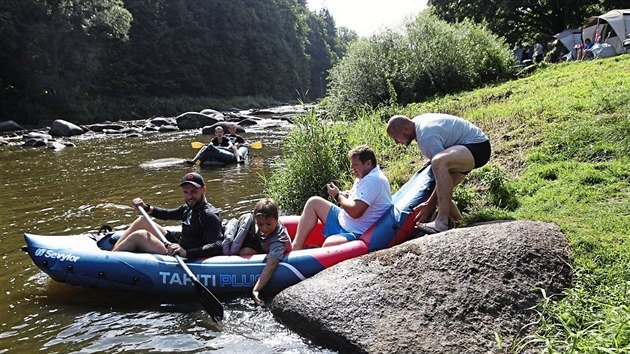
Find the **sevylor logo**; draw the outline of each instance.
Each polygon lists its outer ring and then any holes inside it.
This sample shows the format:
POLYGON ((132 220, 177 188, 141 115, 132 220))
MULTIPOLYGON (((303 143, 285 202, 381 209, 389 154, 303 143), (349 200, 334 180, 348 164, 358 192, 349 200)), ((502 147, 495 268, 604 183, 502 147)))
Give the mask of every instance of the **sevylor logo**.
POLYGON ((40 257, 48 258, 57 259, 61 261, 77 262, 80 258, 79 256, 76 256, 72 254, 57 252, 56 251, 47 249, 40 248, 35 251, 35 256, 40 257))

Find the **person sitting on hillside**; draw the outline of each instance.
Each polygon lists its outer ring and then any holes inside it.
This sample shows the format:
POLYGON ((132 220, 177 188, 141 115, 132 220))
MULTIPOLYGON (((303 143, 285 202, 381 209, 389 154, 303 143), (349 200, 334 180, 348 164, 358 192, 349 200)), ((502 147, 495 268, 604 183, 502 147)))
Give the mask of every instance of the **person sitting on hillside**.
POLYGON ((534 63, 539 63, 543 61, 544 53, 542 44, 537 42, 538 43, 535 43, 533 50, 533 56, 532 56, 534 63))
POLYGON ((582 47, 578 50, 577 56, 577 60, 583 60, 588 58, 592 58, 593 54, 592 51, 593 44, 590 39, 591 38, 586 38, 584 43, 582 47))
POLYGON ((335 205, 327 200, 317 196, 309 198, 300 217, 296 234, 292 244, 294 250, 300 250, 312 230, 320 220, 324 225, 323 233, 325 238, 323 246, 333 246, 357 239, 388 210, 392 203, 390 188, 388 180, 377 164, 374 152, 368 145, 362 145, 351 150, 348 155, 351 162, 351 167, 356 177, 353 187, 347 192, 341 192, 337 186, 331 182, 326 185, 328 194, 336 200, 339 206, 335 205))

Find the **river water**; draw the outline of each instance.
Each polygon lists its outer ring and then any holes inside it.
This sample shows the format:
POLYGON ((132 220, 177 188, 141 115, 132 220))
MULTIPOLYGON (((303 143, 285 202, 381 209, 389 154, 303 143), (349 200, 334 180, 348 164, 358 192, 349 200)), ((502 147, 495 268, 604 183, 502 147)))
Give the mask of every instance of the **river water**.
MULTIPOLYGON (((77 137, 72 140, 77 146, 58 151, 41 148, 23 148, 16 145, 0 147, 0 289, 0 353, 61 353, 120 352, 153 353, 158 352, 211 353, 331 353, 290 331, 274 319, 268 309, 256 306, 247 295, 224 298, 225 318, 222 324, 215 325, 194 298, 160 298, 143 295, 100 291, 75 287, 55 282, 37 268, 22 250, 24 232, 51 235, 68 235, 97 231, 103 223, 121 229, 135 219, 137 213, 128 205, 133 198, 139 196, 152 205, 175 207, 183 203, 178 179, 192 168, 181 163, 181 159, 190 158, 197 152, 190 147, 191 141, 207 141, 208 137, 191 130, 172 133, 148 133, 138 138, 107 136, 77 137)), ((280 157, 281 140, 291 128, 290 124, 277 120, 262 120, 259 125, 247 128, 246 139, 263 141, 263 149, 250 151, 250 160, 245 164, 200 170, 209 187, 208 200, 220 210, 224 218, 236 217, 252 209, 256 201, 262 196, 262 176, 270 174, 280 157)))

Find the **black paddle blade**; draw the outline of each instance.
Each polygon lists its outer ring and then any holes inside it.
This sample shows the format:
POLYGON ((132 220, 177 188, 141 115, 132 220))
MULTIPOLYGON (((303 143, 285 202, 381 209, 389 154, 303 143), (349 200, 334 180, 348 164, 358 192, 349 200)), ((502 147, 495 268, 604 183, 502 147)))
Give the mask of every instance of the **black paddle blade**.
POLYGON ((197 280, 198 281, 193 281, 198 295, 199 295, 200 301, 206 312, 210 315, 214 322, 219 322, 223 319, 224 313, 223 305, 220 302, 212 293, 212 292, 197 280))

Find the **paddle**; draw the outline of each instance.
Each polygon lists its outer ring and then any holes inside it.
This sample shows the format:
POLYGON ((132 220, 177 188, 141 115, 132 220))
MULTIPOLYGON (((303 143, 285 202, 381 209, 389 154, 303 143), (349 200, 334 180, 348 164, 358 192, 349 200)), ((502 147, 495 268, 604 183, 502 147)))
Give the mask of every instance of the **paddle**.
MULTIPOLYGON (((183 261, 180 256, 176 254, 174 257, 190 278, 194 285, 202 305, 208 314, 210 315, 214 322, 218 322, 223 319, 224 311, 222 304, 219 301, 212 293, 209 289, 202 284, 183 261)), ((162 242, 166 245, 170 243, 161 232, 153 220, 151 219, 142 206, 137 206, 137 208, 145 219, 150 224, 154 234, 158 236, 162 242)))
MULTIPOLYGON (((255 141, 251 143, 248 146, 254 149, 262 149, 263 146, 262 141, 255 141)), ((191 147, 195 149, 199 149, 206 145, 206 144, 196 141, 195 142, 191 142, 191 147)))

